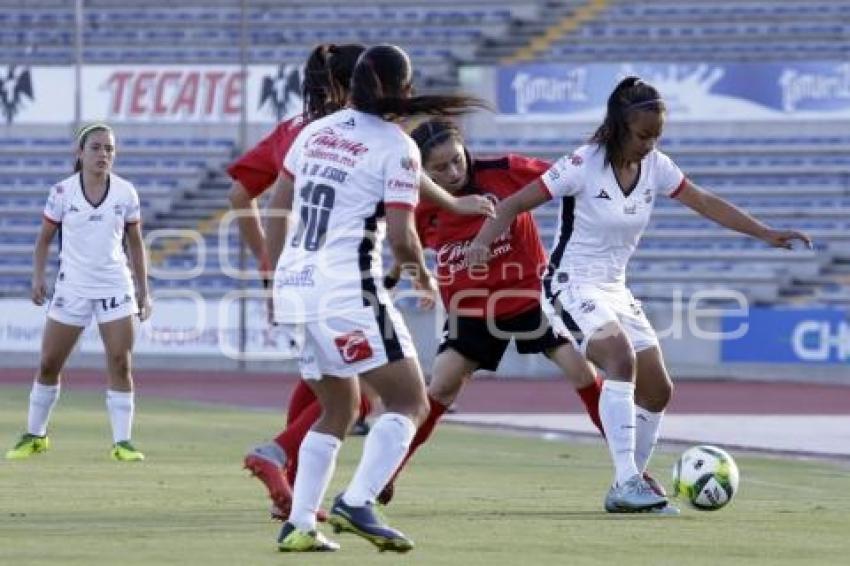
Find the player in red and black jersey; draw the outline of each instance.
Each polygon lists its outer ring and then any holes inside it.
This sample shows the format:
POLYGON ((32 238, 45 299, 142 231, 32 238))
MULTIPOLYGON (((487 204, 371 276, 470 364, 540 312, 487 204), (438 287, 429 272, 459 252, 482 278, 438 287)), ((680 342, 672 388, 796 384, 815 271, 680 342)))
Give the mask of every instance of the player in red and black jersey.
MULTIPOLYGON (((436 251, 436 275, 447 316, 442 342, 432 368, 429 389, 430 414, 420 426, 408 452, 407 459, 429 438, 439 419, 458 396, 463 386, 477 369, 496 371, 510 341, 514 340, 521 354, 544 354, 563 371, 564 375, 577 390, 593 423, 601 431, 598 410, 600 383, 593 369, 577 350, 571 336, 558 317, 544 311, 546 303, 541 301, 541 280, 548 263, 533 217, 529 214, 520 215, 492 246, 492 261, 481 269, 470 269, 466 261, 466 249, 484 222, 484 217, 463 217, 427 204, 420 204, 416 211, 418 229, 424 245, 436 251)), ((457 126, 448 120, 436 119, 422 124, 411 133, 421 152, 423 168, 433 180, 455 195, 482 195, 495 202, 509 197, 549 169, 548 162, 512 154, 498 159, 471 159, 457 126)), ((386 505, 392 497, 394 488, 392 479, 377 499, 386 505)), ((390 284, 396 272, 390 272, 390 284)))

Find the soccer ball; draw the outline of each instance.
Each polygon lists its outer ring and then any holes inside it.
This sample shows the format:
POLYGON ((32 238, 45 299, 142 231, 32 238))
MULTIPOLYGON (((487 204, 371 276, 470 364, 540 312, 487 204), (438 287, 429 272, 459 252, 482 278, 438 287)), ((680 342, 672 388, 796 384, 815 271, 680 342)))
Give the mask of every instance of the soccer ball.
POLYGON ((739 470, 733 458, 725 451, 717 447, 708 445, 700 445, 688 449, 680 457, 673 470, 673 490, 675 496, 684 498, 695 508, 701 510, 717 510, 729 503, 737 492, 739 481, 739 470))

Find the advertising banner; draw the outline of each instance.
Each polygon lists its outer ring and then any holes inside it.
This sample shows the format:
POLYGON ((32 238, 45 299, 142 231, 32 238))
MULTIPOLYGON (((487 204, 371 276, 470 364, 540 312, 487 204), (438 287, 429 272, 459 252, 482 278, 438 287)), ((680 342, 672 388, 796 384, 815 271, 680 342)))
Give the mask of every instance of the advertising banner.
POLYGON ((723 331, 739 327, 743 323, 747 325, 747 332, 739 338, 721 342, 721 362, 799 363, 846 364, 850 369, 850 312, 836 308, 808 309, 752 308, 748 317, 728 316, 722 319, 723 331))
POLYGON ((604 115, 607 98, 619 80, 630 75, 636 75, 658 88, 667 104, 670 119, 686 121, 850 119, 850 62, 772 62, 768 63, 714 63, 672 64, 659 63, 575 64, 566 63, 506 65, 497 70, 496 95, 498 111, 505 115, 528 116, 547 116, 567 121, 599 121, 604 115))
MULTIPOLYGON (((82 120, 87 121, 105 120, 110 122, 153 123, 234 123, 240 121, 243 92, 247 99, 247 120, 252 123, 272 123, 299 113, 303 109, 300 88, 302 69, 296 65, 249 65, 244 75, 239 65, 92 65, 82 67, 82 120)), ((34 67, 10 65, 0 68, 0 100, 5 123, 66 124, 74 120, 75 73, 73 67, 34 67)))

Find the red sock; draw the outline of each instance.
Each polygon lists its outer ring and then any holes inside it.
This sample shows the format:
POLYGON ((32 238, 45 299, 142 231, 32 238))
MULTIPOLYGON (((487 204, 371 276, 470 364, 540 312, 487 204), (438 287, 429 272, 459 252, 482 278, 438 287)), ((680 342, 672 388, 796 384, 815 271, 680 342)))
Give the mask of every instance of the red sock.
POLYGON ((429 439, 442 415, 446 412, 448 408, 429 396, 428 398, 430 407, 429 413, 425 420, 418 428, 405 457, 394 474, 389 483, 393 483, 398 475, 419 447, 429 439))
POLYGON ((298 454, 301 442, 313 425, 318 419, 322 412, 322 408, 318 400, 314 400, 314 402, 302 410, 296 419, 290 422, 284 431, 273 440, 285 451, 287 458, 286 470, 288 479, 291 473, 290 483, 292 485, 297 468, 298 454))
POLYGON ((361 392, 359 415, 357 420, 362 420, 366 418, 370 414, 372 410, 372 405, 368 396, 362 393, 361 392))
POLYGON ((587 412, 590 419, 604 437, 605 436, 599 414, 599 400, 601 392, 602 384, 601 378, 597 377, 594 382, 576 391, 585 406, 587 412))
POLYGON ((316 397, 312 390, 302 378, 297 384, 290 397, 287 413, 287 426, 299 417, 301 412, 316 401, 316 397))

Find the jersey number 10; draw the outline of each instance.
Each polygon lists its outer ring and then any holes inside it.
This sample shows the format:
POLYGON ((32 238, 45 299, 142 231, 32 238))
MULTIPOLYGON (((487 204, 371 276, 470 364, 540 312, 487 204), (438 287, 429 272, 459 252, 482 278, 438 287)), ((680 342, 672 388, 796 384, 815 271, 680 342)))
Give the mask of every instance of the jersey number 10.
POLYGON ((301 188, 299 192, 302 202, 300 210, 300 221, 296 232, 291 241, 291 246, 296 247, 303 246, 306 251, 317 251, 323 245, 335 199, 335 191, 333 187, 323 184, 314 184, 311 180, 301 188))

